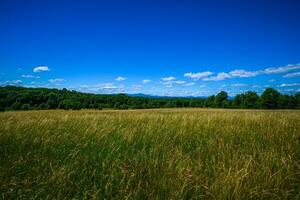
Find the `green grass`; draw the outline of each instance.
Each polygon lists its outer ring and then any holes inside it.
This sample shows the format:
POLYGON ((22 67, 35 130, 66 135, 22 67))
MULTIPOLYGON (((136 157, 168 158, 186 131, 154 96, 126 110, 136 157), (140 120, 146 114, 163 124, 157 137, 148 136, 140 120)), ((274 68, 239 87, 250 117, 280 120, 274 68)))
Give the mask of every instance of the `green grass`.
POLYGON ((102 111, 83 110, 79 111, 28 111, 0 113, 0 198, 7 199, 168 199, 189 199, 193 198, 214 199, 300 199, 300 111, 229 110, 215 109, 161 109, 159 110, 102 111))

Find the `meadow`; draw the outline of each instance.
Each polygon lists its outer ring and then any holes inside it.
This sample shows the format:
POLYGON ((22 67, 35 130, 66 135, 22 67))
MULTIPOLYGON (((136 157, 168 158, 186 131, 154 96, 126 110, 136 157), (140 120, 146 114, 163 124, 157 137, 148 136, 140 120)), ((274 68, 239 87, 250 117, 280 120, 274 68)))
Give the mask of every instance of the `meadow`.
POLYGON ((94 110, 66 111, 62 110, 40 111, 14 111, 0 113, 0 199, 300 199, 300 110, 241 110, 219 109, 153 109, 151 110, 94 110))

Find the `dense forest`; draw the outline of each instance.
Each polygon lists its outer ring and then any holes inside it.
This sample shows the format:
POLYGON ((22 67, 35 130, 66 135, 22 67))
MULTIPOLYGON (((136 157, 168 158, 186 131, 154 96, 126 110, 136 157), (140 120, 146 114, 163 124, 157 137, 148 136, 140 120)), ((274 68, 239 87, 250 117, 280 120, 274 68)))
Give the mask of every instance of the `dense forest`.
POLYGON ((285 95, 272 88, 267 88, 260 96, 255 92, 250 91, 237 95, 233 98, 229 98, 226 92, 222 91, 215 95, 204 98, 168 98, 134 97, 123 94, 107 95, 109 94, 91 94, 72 91, 65 89, 32 88, 31 88, 10 86, 0 87, 0 111, 17 110, 33 110, 56 109, 87 109, 85 108, 96 109, 110 108, 119 109, 133 109, 156 108, 198 107, 221 108, 231 108, 272 109, 300 109, 300 92, 293 95, 285 95))

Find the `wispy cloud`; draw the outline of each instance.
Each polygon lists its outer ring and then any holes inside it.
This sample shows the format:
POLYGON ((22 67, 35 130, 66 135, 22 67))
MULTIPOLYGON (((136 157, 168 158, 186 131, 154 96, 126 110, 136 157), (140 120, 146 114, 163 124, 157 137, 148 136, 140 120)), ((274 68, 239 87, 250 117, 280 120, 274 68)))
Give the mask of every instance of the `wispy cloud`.
POLYGON ((40 76, 35 76, 28 74, 26 75, 21 75, 22 78, 40 78, 40 76))
POLYGON ((300 69, 300 63, 296 63, 298 64, 289 64, 285 66, 275 67, 271 67, 264 70, 263 72, 267 74, 273 74, 284 73, 294 70, 300 69))
POLYGON ((300 76, 300 72, 296 72, 292 73, 289 73, 283 76, 285 78, 290 78, 299 77, 300 76))
POLYGON ((143 87, 144 86, 140 85, 133 84, 131 88, 133 91, 140 91, 143 87))
MULTIPOLYGON (((219 81, 230 78, 237 78, 235 77, 243 78, 254 77, 258 75, 265 74, 274 74, 287 73, 287 72, 295 70, 300 69, 300 63, 296 64, 290 64, 285 66, 273 67, 268 68, 260 70, 253 71, 249 71, 244 69, 236 69, 229 72, 221 72, 219 73, 215 76, 210 76, 215 73, 209 71, 197 73, 193 73, 189 72, 184 74, 185 77, 189 77, 193 79, 201 79, 204 81, 219 81)), ((294 72, 296 73, 291 73, 284 76, 286 78, 288 78, 300 76, 300 72, 294 72)))
POLYGON ((122 85, 115 85, 112 83, 98 83, 100 84, 92 85, 81 85, 79 89, 81 91, 88 91, 99 93, 123 93, 125 91, 125 87, 122 85))
POLYGON ((218 73, 217 76, 214 76, 201 79, 204 81, 219 81, 230 78, 237 78, 235 77, 244 78, 253 77, 258 75, 262 72, 258 71, 249 71, 242 69, 239 69, 231 71, 229 73, 223 72, 218 73))
POLYGON ((209 76, 213 74, 213 72, 207 71, 204 72, 192 73, 193 72, 185 73, 184 76, 187 77, 197 80, 197 79, 201 79, 209 76))
POLYGON ((184 84, 184 86, 192 86, 196 84, 195 82, 192 82, 184 84))
POLYGON ((271 79, 267 81, 271 83, 273 82, 276 82, 276 79, 271 79))
POLYGON ((47 67, 49 66, 40 66, 35 68, 34 67, 33 72, 38 72, 47 71, 51 70, 47 67))
POLYGON ((162 84, 165 85, 166 85, 167 88, 171 88, 174 86, 172 85, 185 86, 190 86, 195 85, 195 82, 186 83, 188 82, 181 80, 176 80, 176 78, 174 77, 166 77, 161 79, 163 80, 162 84))
POLYGON ((185 81, 177 80, 179 81, 174 81, 174 83, 178 85, 183 85, 187 83, 185 81))
POLYGON ((252 88, 261 88, 261 86, 256 84, 257 85, 252 85, 252 88))
POLYGON ((197 83, 193 82, 188 83, 184 81, 180 80, 175 81, 171 82, 171 83, 182 86, 191 86, 196 84, 197 83))
POLYGON ((105 83, 103 84, 99 84, 95 86, 99 89, 110 90, 113 90, 119 88, 111 83, 105 83))
POLYGON ((279 86, 281 87, 291 87, 300 86, 300 83, 284 83, 279 86))
POLYGON ((49 82, 53 84, 59 84, 65 81, 64 79, 57 78, 55 79, 49 79, 49 82))
POLYGON ((127 79, 127 78, 120 76, 115 79, 117 81, 123 81, 127 79))
POLYGON ((142 83, 145 84, 150 83, 152 81, 150 80, 144 79, 146 80, 142 80, 142 83))
POLYGON ((223 80, 227 78, 230 78, 230 75, 228 73, 220 72, 222 73, 218 73, 217 76, 205 78, 201 80, 205 81, 218 81, 223 80))
POLYGON ((11 81, 7 81, 0 83, 0 85, 7 85, 18 86, 22 84, 22 81, 20 80, 13 80, 11 81))
POLYGON ((248 77, 252 77, 256 76, 261 72, 257 71, 247 71, 243 69, 236 69, 238 70, 234 70, 230 72, 229 73, 230 77, 242 77, 240 78, 248 77))
POLYGON ((245 87, 250 86, 248 84, 238 83, 234 83, 236 84, 231 84, 232 87, 245 87))
POLYGON ((177 79, 174 77, 165 77, 161 79, 164 81, 173 81, 177 79))

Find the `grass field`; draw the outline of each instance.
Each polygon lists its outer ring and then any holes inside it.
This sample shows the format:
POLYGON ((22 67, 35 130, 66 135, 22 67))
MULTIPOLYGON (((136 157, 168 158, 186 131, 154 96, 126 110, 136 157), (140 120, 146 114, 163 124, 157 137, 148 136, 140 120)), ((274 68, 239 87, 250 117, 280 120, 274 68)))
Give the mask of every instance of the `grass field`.
POLYGON ((0 198, 7 199, 115 199, 241 199, 300 199, 300 111, 227 110, 217 109, 161 109, 159 110, 98 111, 91 110, 73 111, 31 111, 9 112, 0 113, 0 198))

